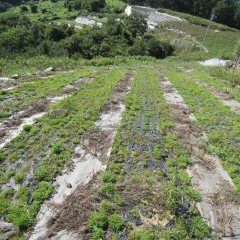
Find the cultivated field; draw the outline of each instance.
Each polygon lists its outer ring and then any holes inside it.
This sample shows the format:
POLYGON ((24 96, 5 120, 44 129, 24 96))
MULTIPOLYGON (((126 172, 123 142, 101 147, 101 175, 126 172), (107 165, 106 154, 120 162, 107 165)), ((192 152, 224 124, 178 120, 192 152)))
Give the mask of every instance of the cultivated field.
POLYGON ((239 134, 240 128, 238 87, 230 82, 207 73, 213 71, 195 64, 193 70, 167 60, 151 68, 136 64, 131 68, 125 67, 92 67, 81 69, 28 76, 24 76, 18 80, 2 80, 1 101, 1 148, 0 152, 1 166, 1 176, 0 213, 5 222, 1 222, 9 230, 2 234, 3 238, 20 239, 86 239, 170 239, 193 239, 212 238, 216 236, 231 236, 240 234, 238 218, 240 214, 239 195, 240 190, 239 179, 239 134))

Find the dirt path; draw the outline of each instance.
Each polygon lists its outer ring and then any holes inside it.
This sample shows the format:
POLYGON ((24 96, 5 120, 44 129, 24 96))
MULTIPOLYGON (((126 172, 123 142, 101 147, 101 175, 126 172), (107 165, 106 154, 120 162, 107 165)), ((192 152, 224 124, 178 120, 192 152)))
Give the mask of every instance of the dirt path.
POLYGON ((124 80, 120 82, 118 86, 114 90, 112 95, 103 110, 101 115, 94 128, 83 135, 80 145, 75 148, 75 154, 72 160, 75 166, 74 170, 57 178, 56 183, 59 186, 57 192, 49 202, 43 205, 37 218, 38 222, 29 240, 52 239, 80 239, 74 234, 70 231, 79 231, 86 217, 85 215, 81 216, 75 214, 81 211, 83 202, 91 206, 91 202, 87 197, 91 190, 96 179, 92 177, 98 172, 106 169, 106 165, 117 130, 121 122, 121 116, 125 109, 124 105, 124 101, 128 91, 130 90, 130 82, 132 78, 132 72, 130 72, 124 80))
POLYGON ((48 97, 44 99, 40 99, 37 103, 17 113, 1 122, 0 123, 0 149, 2 148, 16 137, 23 131, 24 127, 24 125, 31 125, 35 123, 37 119, 41 118, 42 116, 46 114, 46 109, 51 105, 62 100, 67 97, 71 95, 72 92, 76 91, 84 84, 91 81, 94 78, 90 77, 86 77, 80 79, 76 81, 71 85, 69 85, 65 86, 62 90, 63 95, 62 96, 52 97, 48 97))
POLYGON ((239 114, 240 111, 240 103, 235 100, 228 94, 224 93, 208 84, 208 83, 202 81, 198 79, 192 79, 194 80, 201 86, 205 87, 206 88, 212 93, 213 93, 216 98, 222 102, 232 110, 239 114))
POLYGON ((205 218, 209 225, 219 236, 226 237, 225 239, 240 239, 240 207, 239 198, 236 193, 232 180, 222 166, 218 158, 207 154, 202 144, 207 141, 206 135, 197 125, 192 123, 193 116, 177 91, 172 86, 171 82, 162 76, 160 79, 160 83, 165 95, 167 101, 171 107, 171 114, 172 118, 176 124, 173 130, 174 132, 179 138, 183 147, 187 149, 192 159, 192 165, 188 168, 188 172, 191 177, 193 186, 201 193, 202 200, 197 206, 202 216, 205 218))

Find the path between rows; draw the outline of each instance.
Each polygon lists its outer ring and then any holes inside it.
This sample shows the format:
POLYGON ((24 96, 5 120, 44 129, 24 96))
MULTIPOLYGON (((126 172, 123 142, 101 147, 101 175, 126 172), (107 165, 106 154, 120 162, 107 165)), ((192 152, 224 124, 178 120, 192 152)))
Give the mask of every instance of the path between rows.
POLYGON ((196 125, 191 121, 195 119, 179 93, 172 85, 168 79, 161 76, 160 83, 165 95, 167 103, 171 105, 171 114, 173 119, 176 124, 173 130, 178 136, 181 142, 182 146, 186 148, 191 155, 192 160, 192 164, 188 169, 188 173, 191 177, 193 187, 197 189, 201 194, 202 200, 197 206, 197 207, 201 214, 206 220, 215 233, 225 238, 223 239, 239 239, 240 235, 240 207, 238 203, 238 196, 236 193, 232 180, 228 174, 223 168, 218 158, 214 156, 207 154, 201 144, 208 140, 206 134, 196 125))
POLYGON ((221 91, 213 87, 207 83, 199 79, 194 79, 193 77, 193 80, 197 82, 200 86, 207 88, 214 96, 224 104, 230 108, 232 110, 237 113, 239 113, 240 111, 240 103, 235 100, 228 94, 224 93, 221 91))
MULTIPOLYGON (((88 131, 83 137, 82 141, 79 146, 76 147, 74 156, 72 160, 75 166, 74 170, 61 176, 56 179, 56 185, 59 186, 56 193, 51 200, 43 204, 37 218, 37 223, 29 240, 53 239, 64 240, 74 240, 80 239, 75 234, 68 231, 63 227, 64 224, 68 224, 69 219, 69 226, 74 223, 74 218, 71 214, 75 213, 78 209, 74 209, 74 205, 69 204, 69 198, 74 198, 74 195, 78 194, 78 187, 85 185, 90 181, 97 172, 105 170, 108 157, 110 156, 112 146, 118 127, 120 126, 122 113, 125 111, 124 101, 126 96, 130 90, 130 83, 133 74, 131 71, 124 80, 122 80, 114 90, 99 119, 95 124, 95 129, 92 131, 88 131), (61 216, 50 224, 49 223, 57 214, 61 216), (67 216, 60 211, 67 211, 67 216), (63 223, 61 218, 65 218, 63 223)), ((80 207, 78 203, 76 207, 80 207)))
POLYGON ((73 87, 68 89, 63 88, 63 91, 65 91, 65 94, 55 97, 48 97, 44 99, 38 101, 38 103, 34 106, 26 108, 26 109, 19 112, 1 122, 0 123, 0 149, 4 148, 6 144, 13 140, 16 137, 23 131, 25 125, 30 125, 35 124, 36 120, 40 118, 46 114, 45 110, 51 105, 60 101, 70 96, 72 92, 78 90, 83 84, 88 83, 94 79, 91 77, 87 77, 76 80, 72 85, 67 85, 73 87))

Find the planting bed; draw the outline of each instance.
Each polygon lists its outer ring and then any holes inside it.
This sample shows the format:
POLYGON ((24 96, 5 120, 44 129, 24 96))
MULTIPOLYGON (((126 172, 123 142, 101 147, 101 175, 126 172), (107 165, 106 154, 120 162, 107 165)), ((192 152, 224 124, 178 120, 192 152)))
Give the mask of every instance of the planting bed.
POLYGON ((40 109, 38 108, 44 109, 48 106, 48 102, 51 101, 46 97, 55 97, 63 94, 61 89, 67 85, 68 85, 73 83, 80 78, 88 76, 93 73, 93 69, 89 68, 67 73, 61 73, 56 75, 52 77, 43 78, 37 77, 30 77, 26 79, 24 78, 25 83, 21 85, 16 88, 11 89, 7 91, 5 90, 1 91, 0 105, 1 109, 0 116, 1 121, 6 118, 11 116, 16 117, 15 115, 22 111, 22 115, 33 115, 35 111, 40 109))
MULTIPOLYGON (((188 172, 191 177, 191 180, 195 188, 200 192, 202 200, 197 206, 201 214, 207 221, 212 230, 218 235, 227 237, 238 236, 240 227, 239 223, 240 211, 240 207, 237 194, 234 187, 232 180, 222 166, 218 158, 213 155, 209 155, 204 146, 208 140, 205 132, 201 128, 201 127, 192 116, 192 114, 183 100, 177 102, 168 97, 167 100, 171 105, 170 111, 175 123, 174 131, 178 136, 182 145, 188 152, 192 160, 192 164, 188 168, 188 172)), ((173 97, 180 94, 174 89, 170 81, 163 77, 162 76, 161 83, 165 96, 171 95, 173 92, 173 97)))
POLYGON ((45 78, 26 78, 24 83, 8 90, 1 103, 4 107, 8 106, 16 112, 11 117, 3 116, 0 126, 5 132, 0 141, 0 187, 0 229, 9 229, 0 233, 0 238, 17 240, 64 239, 72 240, 85 239, 167 240, 198 239, 214 239, 218 236, 238 239, 239 231, 240 205, 239 201, 240 185, 239 167, 240 121, 237 109, 223 101, 224 96, 219 88, 210 83, 205 83, 196 70, 183 72, 185 68, 176 66, 176 71, 171 70, 166 62, 162 64, 163 70, 141 66, 131 70, 124 67, 112 68, 92 68, 59 74, 45 78), (45 107, 37 108, 41 101, 45 107))
MULTIPOLYGON (((73 225, 76 226, 78 223, 72 220, 75 218, 71 215, 76 213, 81 205, 79 206, 77 201, 73 204, 69 205, 69 201, 67 197, 72 193, 76 194, 76 190, 78 186, 89 182, 94 174, 95 173, 105 169, 107 160, 109 156, 113 141, 116 134, 116 130, 121 121, 121 115, 125 108, 124 107, 123 103, 129 87, 132 74, 131 72, 115 87, 111 96, 103 109, 99 119, 95 123, 94 127, 86 132, 82 137, 80 144, 76 146, 73 161, 75 165, 74 170, 61 176, 57 180, 58 190, 49 203, 45 203, 42 208, 38 217, 38 222, 30 239, 34 240, 44 236, 48 238, 56 234, 53 238, 58 236, 65 229, 69 230, 69 227, 73 225), (65 215, 66 219, 62 222, 58 217, 56 213, 58 212, 59 204, 70 206, 69 213, 65 215), (71 183, 71 188, 67 187, 71 183), (51 225, 51 229, 47 230, 51 225), (47 224, 48 221, 52 224, 47 224), (70 223, 68 226, 66 222, 70 223)), ((72 235, 69 231, 64 231, 65 234, 72 235)))
POLYGON ((61 228, 75 233, 73 239, 99 239, 103 238, 110 239, 188 239, 210 237, 211 235, 206 223, 200 216, 194 205, 200 200, 199 194, 192 189, 190 178, 185 170, 190 161, 186 151, 182 149, 175 135, 170 132, 174 124, 170 120, 168 106, 165 102, 163 93, 160 89, 157 71, 144 69, 137 71, 132 82, 131 91, 126 98, 126 111, 123 115, 122 124, 115 139, 106 171, 101 176, 96 174, 91 181, 85 185, 80 185, 73 194, 67 197, 65 203, 56 206, 57 216, 49 222, 49 234, 58 234, 61 228))
POLYGON ((62 96, 54 97, 49 97, 39 100, 35 105, 28 107, 24 110, 17 113, 6 119, 1 123, 0 124, 0 134, 1 138, 0 143, 0 149, 2 148, 9 142, 21 133, 24 128, 26 127, 25 125, 31 126, 36 120, 37 119, 43 116, 43 115, 47 113, 43 111, 50 107, 50 105, 62 100, 66 98, 73 92, 78 90, 81 86, 83 84, 91 81, 93 79, 90 77, 84 77, 86 78, 81 78, 75 81, 72 85, 68 85, 62 89, 62 96))
POLYGON ((92 126, 97 119, 99 112, 105 104, 111 94, 113 89, 125 75, 126 70, 122 69, 114 69, 108 72, 98 75, 94 80, 85 84, 76 92, 67 98, 53 105, 44 116, 40 119, 32 126, 26 125, 22 133, 12 141, 5 145, 4 149, 0 151, 1 165, 1 175, 0 182, 1 186, 0 201, 0 215, 8 222, 12 222, 17 228, 16 235, 20 234, 31 226, 42 202, 52 194, 54 187, 52 183, 56 176, 60 174, 63 169, 72 168, 73 164, 70 160, 74 153, 74 149, 81 139, 81 135, 92 126))
POLYGON ((240 120, 239 115, 232 111, 219 100, 208 90, 204 87, 200 86, 193 80, 183 74, 179 72, 167 72, 166 76, 167 75, 173 84, 178 90, 191 110, 193 111, 197 119, 207 133, 209 140, 206 146, 209 152, 216 155, 220 158, 223 165, 233 179, 235 186, 239 194, 240 188, 239 161, 239 134, 240 130, 239 125, 240 120))

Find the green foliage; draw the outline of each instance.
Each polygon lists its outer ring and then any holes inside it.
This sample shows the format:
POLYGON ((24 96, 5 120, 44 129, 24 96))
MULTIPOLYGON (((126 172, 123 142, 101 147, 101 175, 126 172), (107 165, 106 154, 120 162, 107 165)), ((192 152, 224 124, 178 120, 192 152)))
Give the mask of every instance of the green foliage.
POLYGON ((95 240, 100 240, 104 238, 104 235, 105 233, 103 229, 95 227, 93 227, 93 229, 92 238, 90 239, 95 240))
POLYGON ((238 59, 240 56, 240 40, 239 40, 236 46, 236 55, 238 59))
POLYGON ((31 131, 32 125, 24 125, 23 128, 24 131, 29 132, 31 131))
POLYGON ((215 11, 215 18, 214 20, 221 23, 226 24, 232 27, 237 27, 238 25, 237 17, 239 16, 239 5, 237 0, 215 0, 206 2, 205 0, 180 1, 181 3, 177 0, 168 1, 168 0, 129 0, 126 2, 137 5, 142 4, 146 4, 157 8, 159 7, 174 10, 180 12, 188 13, 194 15, 209 19, 213 11, 215 11))
POLYGON ((117 214, 112 214, 112 215, 108 217, 108 220, 109 228, 116 232, 118 232, 123 228, 124 224, 124 222, 121 216, 117 214))
POLYGON ((14 180, 18 183, 22 183, 22 182, 26 176, 27 175, 26 172, 22 171, 24 172, 21 172, 17 174, 14 176, 14 180))
POLYGON ((109 172, 105 172, 104 174, 103 172, 102 178, 103 182, 113 183, 116 181, 116 177, 115 174, 109 172))
POLYGON ((93 230, 94 228, 95 227, 102 229, 106 228, 108 223, 108 219, 106 214, 103 212, 93 212, 90 216, 88 222, 88 226, 92 228, 93 230))
POLYGON ((21 202, 26 204, 28 200, 29 195, 29 191, 27 187, 28 186, 21 186, 17 192, 16 194, 16 198, 21 201, 21 202))
POLYGON ((53 186, 46 182, 40 182, 37 189, 34 191, 33 195, 33 199, 37 201, 43 201, 49 198, 51 195, 53 191, 53 186))
MULTIPOLYGON (((33 22, 26 16, 19 17, 16 15, 3 17, 2 22, 2 31, 0 31, 0 49, 4 56, 14 59, 20 55, 46 55, 52 57, 70 57, 76 59, 82 58, 91 59, 98 56, 107 57, 112 57, 120 55, 126 56, 128 52, 132 55, 150 55, 162 58, 167 56, 172 53, 170 44, 160 41, 155 43, 161 53, 155 53, 150 41, 145 50, 141 52, 141 42, 147 30, 147 23, 143 15, 139 14, 133 14, 129 17, 113 15, 109 17, 106 23, 103 23, 103 27, 93 27, 94 31, 89 27, 76 31, 74 27, 67 22, 62 24, 44 24, 38 21, 33 22)), ((84 9, 89 7, 89 12, 93 8, 98 8, 106 4, 96 0, 89 1, 83 0, 75 0, 74 2, 79 8, 84 9)))
POLYGON ((8 222, 12 222, 15 226, 17 226, 20 231, 24 231, 25 230, 33 224, 34 220, 34 218, 30 215, 28 211, 26 211, 26 205, 23 204, 19 202, 20 203, 13 204, 8 207, 9 212, 7 216, 7 220, 8 222))
POLYGON ((73 3, 73 7, 78 10, 86 10, 90 12, 98 12, 103 8, 104 8, 106 4, 105 0, 74 0, 73 3))
POLYGON ((0 162, 4 160, 6 156, 6 155, 4 151, 5 150, 0 149, 0 162))

